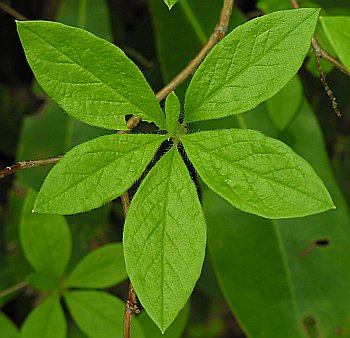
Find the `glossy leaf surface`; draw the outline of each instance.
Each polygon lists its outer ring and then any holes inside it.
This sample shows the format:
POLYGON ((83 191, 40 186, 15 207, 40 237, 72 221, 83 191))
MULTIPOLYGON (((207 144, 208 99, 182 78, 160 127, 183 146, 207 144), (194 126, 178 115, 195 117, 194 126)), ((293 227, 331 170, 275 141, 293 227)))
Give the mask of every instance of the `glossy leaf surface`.
POLYGON ((46 215, 34 213, 32 211, 35 199, 37 195, 35 191, 29 191, 25 201, 21 216, 20 233, 20 241, 26 258, 35 270, 49 276, 56 277, 61 277, 65 270, 70 258, 72 245, 71 240, 71 233, 65 218, 59 215, 46 215))
POLYGON ((181 137, 186 153, 203 180, 208 186, 239 209, 268 218, 279 218, 300 217, 328 210, 334 207, 331 197, 321 180, 308 163, 296 154, 285 144, 277 140, 267 137, 260 133, 252 130, 227 129, 225 130, 199 132, 181 137))
POLYGON ((125 55, 118 47, 84 30, 55 22, 43 21, 17 21, 18 30, 27 59, 39 83, 49 96, 57 102, 66 112, 84 122, 92 125, 110 129, 126 129, 125 114, 141 115, 144 120, 154 122, 161 128, 165 127, 164 115, 151 89, 140 71, 125 55))
POLYGON ((147 312, 163 333, 166 330, 186 303, 200 274, 204 258, 206 242, 206 226, 201 207, 194 184, 182 159, 177 149, 173 147, 152 169, 142 183, 132 201, 126 221, 123 235, 124 252, 127 271, 140 301, 147 312))
POLYGON ((160 135, 144 135, 121 134, 103 136, 79 145, 70 151, 56 164, 47 177, 38 195, 34 208, 35 212, 65 214, 72 214, 89 210, 99 207, 124 193, 141 175, 153 157, 164 138, 160 135))
POLYGON ((60 304, 59 297, 57 296, 51 296, 32 311, 26 319, 22 327, 21 332, 21 338, 65 338, 66 334, 67 326, 64 314, 60 304))
POLYGON ((312 36, 314 32, 318 18, 319 9, 300 9, 295 10, 276 12, 250 21, 238 27, 215 46, 195 73, 186 94, 185 107, 185 122, 192 122, 223 117, 244 112, 253 108, 263 101, 271 97, 284 87, 289 80, 293 77, 301 66, 310 46, 312 36))
POLYGON ((107 288, 117 284, 127 278, 124 261, 122 246, 119 242, 114 244, 107 244, 86 255, 77 265, 68 277, 64 284, 66 287, 85 288, 107 288))

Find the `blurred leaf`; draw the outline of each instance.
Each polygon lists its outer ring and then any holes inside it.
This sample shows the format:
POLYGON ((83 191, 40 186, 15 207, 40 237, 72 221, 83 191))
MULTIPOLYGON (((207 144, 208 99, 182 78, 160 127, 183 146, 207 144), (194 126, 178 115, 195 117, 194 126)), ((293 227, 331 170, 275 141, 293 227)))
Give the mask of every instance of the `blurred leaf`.
POLYGON ((4 338, 19 338, 20 336, 19 330, 18 329, 15 325, 6 315, 1 312, 0 313, 0 336, 4 338))
POLYGON ((60 285, 60 280, 50 275, 45 274, 40 272, 36 272, 31 274, 27 277, 28 284, 34 288, 45 291, 50 290, 58 289, 60 285))
POLYGON ((100 1, 88 0, 63 0, 56 20, 65 24, 74 26, 78 26, 87 30, 108 41, 112 41, 112 37, 110 28, 110 24, 108 8, 105 0, 100 1))
POLYGON ((71 233, 64 217, 57 215, 48 215, 33 213, 32 211, 35 198, 37 194, 32 189, 28 193, 21 215, 20 234, 21 245, 28 261, 36 271, 56 277, 62 276, 70 258, 71 252, 71 233))
MULTIPOLYGON (((226 298, 248 336, 256 338, 269 338, 275 336, 276 331, 282 337, 305 337, 304 330, 316 331, 318 337, 335 338, 339 332, 345 337, 350 334, 350 320, 348 314, 350 303, 350 292, 348 286, 350 282, 350 272, 347 267, 350 256, 348 241, 350 237, 349 225, 350 221, 344 200, 331 171, 324 146, 321 132, 316 119, 308 104, 304 102, 298 115, 289 128, 280 136, 310 162, 326 183, 337 206, 337 210, 309 217, 279 221, 270 221, 240 212, 207 190, 204 191, 203 203, 209 226, 209 248, 221 287, 226 298)), ((260 128, 267 115, 254 113, 252 121, 260 128)))
POLYGON ((125 224, 123 240, 125 260, 128 274, 142 305, 163 333, 167 329, 187 302, 199 277, 204 258, 206 242, 206 228, 205 221, 195 186, 181 157, 175 145, 157 163, 148 174, 137 191, 132 201, 125 224))
POLYGON ((51 296, 33 310, 26 319, 22 327, 21 332, 21 338, 66 338, 66 334, 67 326, 64 314, 60 304, 59 297, 55 295, 51 296))
POLYGON ((21 41, 28 61, 39 83, 49 96, 57 102, 67 113, 88 124, 109 129, 126 129, 125 114, 141 115, 145 121, 154 122, 161 128, 165 127, 164 115, 151 89, 142 74, 136 66, 119 48, 104 40, 84 30, 54 22, 44 21, 17 21, 17 26, 21 41), (69 42, 67 45, 67 37, 69 37, 69 42))
POLYGON ((64 287, 89 288, 107 288, 119 283, 127 278, 122 247, 121 243, 116 244, 111 244, 105 245, 95 250, 84 257, 78 264, 64 282, 64 287))
POLYGON ((303 100, 303 90, 301 82, 298 76, 294 76, 281 91, 268 100, 266 102, 269 113, 276 126, 280 130, 284 130, 288 126, 299 110, 301 104, 303 100))
POLYGON ((350 17, 340 16, 335 17, 321 17, 320 21, 328 37, 340 60, 350 72, 350 47, 349 49, 350 41, 350 17))
POLYGON ((164 334, 161 333, 158 328, 145 311, 142 311, 140 315, 136 318, 138 319, 144 335, 144 337, 159 338, 178 338, 182 337, 186 327, 189 316, 189 312, 190 308, 187 304, 180 312, 177 317, 164 334))
MULTIPOLYGON (((69 291, 64 294, 64 297, 71 315, 78 326, 88 337, 95 338, 114 338, 123 332, 123 325, 125 305, 120 299, 107 293, 99 291, 69 291)), ((142 331, 137 320, 133 319, 132 324, 132 337, 137 338, 143 338, 142 331)))
POLYGON ((164 136, 157 134, 114 134, 100 137, 76 146, 61 159, 50 172, 40 190, 34 206, 35 212, 62 214, 68 215, 91 210, 100 207, 123 194, 141 175, 154 156, 160 145, 164 140, 164 136))

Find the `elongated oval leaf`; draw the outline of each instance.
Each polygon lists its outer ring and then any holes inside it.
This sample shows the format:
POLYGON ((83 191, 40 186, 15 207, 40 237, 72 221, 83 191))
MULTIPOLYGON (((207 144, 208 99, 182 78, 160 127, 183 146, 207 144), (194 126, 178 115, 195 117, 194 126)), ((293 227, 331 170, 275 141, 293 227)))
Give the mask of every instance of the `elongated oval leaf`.
POLYGON ((84 30, 54 22, 44 21, 18 21, 17 25, 22 44, 28 61, 39 83, 47 93, 51 97, 67 112, 85 123, 109 129, 126 129, 125 114, 141 115, 144 120, 154 122, 161 128, 165 128, 165 117, 152 91, 139 69, 125 55, 121 50, 112 44, 84 30))
POLYGON ((33 310, 30 314, 26 319, 21 330, 21 338, 66 338, 66 322, 64 314, 60 304, 59 297, 57 296, 51 296, 43 303, 33 310))
POLYGON ((18 329, 8 317, 1 312, 0 313, 0 332, 1 336, 8 338, 19 338, 20 336, 19 330, 18 329))
POLYGON ((254 107, 263 101, 271 97, 284 87, 289 80, 294 76, 302 64, 304 58, 309 49, 312 36, 316 26, 319 10, 315 9, 301 9, 277 12, 252 20, 237 28, 223 39, 209 54, 196 72, 186 93, 185 108, 185 122, 192 122, 223 117, 244 112, 254 107))
POLYGON ((167 96, 165 104, 166 119, 167 129, 171 136, 175 133, 179 121, 180 111, 180 104, 179 100, 176 95, 174 91, 167 96))
MULTIPOLYGON (((123 330, 123 324, 125 304, 120 299, 105 292, 97 291, 70 291, 65 293, 64 298, 71 314, 78 327, 89 337, 98 338, 108 338, 121 337, 123 330)), ((132 324, 132 338, 143 338, 143 335, 137 319, 133 319, 132 324)))
POLYGON ((122 247, 121 243, 117 243, 113 244, 108 244, 101 247, 90 253, 83 258, 68 277, 64 284, 66 287, 89 288, 106 288, 117 284, 127 278, 122 247))
POLYGON ((27 196, 22 210, 20 228, 20 239, 23 251, 28 261, 36 271, 52 277, 61 277, 64 272, 71 255, 71 233, 65 218, 59 215, 45 215, 32 213, 34 203, 37 193, 30 189, 27 196))
POLYGON ((350 20, 350 16, 340 16, 334 17, 328 16, 330 17, 321 17, 320 21, 328 38, 340 59, 346 68, 350 71, 350 20))
POLYGON ((60 162, 51 170, 42 187, 35 203, 34 211, 44 213, 71 214, 87 211, 99 207, 124 193, 141 175, 153 157, 158 147, 165 138, 160 135, 152 135, 114 134, 100 137, 79 145, 68 152, 60 162))
POLYGON ((321 180, 308 163, 296 154, 285 144, 277 140, 267 137, 260 133, 252 130, 227 129, 225 130, 200 132, 183 136, 181 140, 188 156, 203 180, 208 186, 239 209, 268 218, 279 218, 300 217, 325 211, 334 208, 332 200, 327 190, 321 180))
POLYGON ((123 238, 125 259, 127 271, 141 303, 149 315, 163 333, 166 330, 186 303, 200 274, 204 258, 206 242, 206 226, 196 189, 176 147, 173 147, 156 165, 145 178, 132 201, 126 221, 123 238))

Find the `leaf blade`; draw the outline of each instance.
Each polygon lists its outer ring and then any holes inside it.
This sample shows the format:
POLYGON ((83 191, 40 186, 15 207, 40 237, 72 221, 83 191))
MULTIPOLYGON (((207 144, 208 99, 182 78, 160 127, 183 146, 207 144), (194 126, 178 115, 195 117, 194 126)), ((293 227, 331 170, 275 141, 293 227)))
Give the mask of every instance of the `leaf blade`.
POLYGON ((172 7, 180 0, 164 0, 165 4, 168 6, 169 10, 173 8, 172 7))
POLYGON ((185 122, 192 122, 219 118, 247 111, 277 93, 296 73, 302 64, 304 58, 309 49, 312 36, 316 26, 319 10, 315 9, 301 9, 277 12, 252 20, 238 27, 213 48, 196 72, 187 90, 185 101, 185 122), (290 54, 290 45, 296 46, 290 54))
POLYGON ((123 240, 125 260, 127 271, 141 303, 162 332, 166 330, 186 303, 199 276, 204 258, 206 239, 206 230, 205 221, 195 187, 177 149, 173 147, 157 164, 146 177, 132 201, 125 224, 123 240))
POLYGON ((65 287, 86 288, 107 288, 117 284, 127 278, 122 247, 123 246, 119 243, 105 245, 87 254, 75 267, 64 283, 65 287))
POLYGON ((65 270, 71 255, 72 246, 71 233, 67 223, 64 217, 57 215, 45 215, 32 213, 34 203, 37 193, 30 189, 27 196, 21 213, 20 232, 20 237, 21 245, 27 260, 35 270, 41 273, 46 274, 52 277, 61 277, 65 270))
POLYGON ((165 104, 166 119, 167 129, 170 135, 173 135, 175 132, 179 121, 180 113, 180 104, 179 100, 176 95, 175 92, 172 92, 167 96, 165 104))
POLYGON ((26 319, 22 327, 21 332, 21 338, 35 338, 39 337, 44 338, 65 338, 66 336, 67 326, 64 314, 60 304, 58 296, 51 296, 31 312, 29 316, 26 319))
POLYGON ((49 173, 40 191, 34 206, 35 212, 48 213, 71 214, 90 210, 99 207, 124 193, 141 175, 164 139, 163 135, 155 135, 115 134, 100 137, 79 145, 67 153, 49 173))
POLYGON ((151 89, 139 69, 125 55, 120 49, 108 42, 84 30, 55 22, 35 21, 17 21, 17 28, 29 63, 38 81, 44 90, 66 111, 83 122, 108 129, 127 129, 124 116, 128 114, 141 115, 145 121, 153 121, 161 128, 165 127, 164 115, 151 89), (66 43, 69 37, 69 44, 66 43))
POLYGON ((300 217, 328 210, 334 207, 332 200, 322 181, 307 162, 293 152, 288 146, 277 140, 265 136, 253 130, 228 129, 224 130, 200 132, 189 135, 182 136, 181 140, 188 156, 203 180, 209 187, 227 200, 236 207, 244 211, 268 218, 279 218, 300 217))

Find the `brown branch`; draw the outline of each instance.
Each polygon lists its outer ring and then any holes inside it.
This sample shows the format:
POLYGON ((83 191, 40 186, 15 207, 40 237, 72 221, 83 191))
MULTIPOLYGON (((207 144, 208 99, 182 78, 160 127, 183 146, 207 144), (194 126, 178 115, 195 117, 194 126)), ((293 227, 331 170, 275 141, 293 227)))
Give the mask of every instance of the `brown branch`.
POLYGON ((27 18, 20 13, 18 12, 10 6, 3 2, 0 2, 0 9, 2 10, 13 17, 18 20, 27 20, 27 18))
POLYGON ((63 156, 56 156, 56 157, 44 159, 36 160, 32 160, 19 162, 14 165, 4 168, 6 169, 0 170, 0 178, 4 178, 3 177, 11 174, 18 170, 20 170, 37 167, 44 166, 57 163, 63 156))
POLYGON ((19 291, 23 289, 28 286, 28 283, 26 281, 22 281, 17 284, 7 288, 7 289, 0 291, 0 299, 9 295, 12 293, 19 291))

